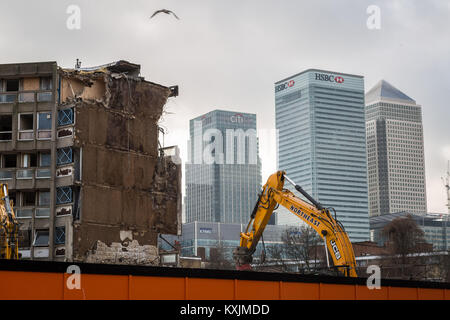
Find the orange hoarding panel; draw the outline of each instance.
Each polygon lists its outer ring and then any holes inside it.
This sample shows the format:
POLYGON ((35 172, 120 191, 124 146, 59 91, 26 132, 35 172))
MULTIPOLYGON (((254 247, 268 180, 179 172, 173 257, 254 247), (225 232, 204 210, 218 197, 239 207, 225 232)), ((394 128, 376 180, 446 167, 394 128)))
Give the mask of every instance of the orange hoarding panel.
POLYGON ((185 278, 159 277, 135 276, 131 276, 130 281, 130 299, 139 300, 167 300, 171 299, 176 300, 181 300, 185 299, 185 278))
POLYGON ((190 278, 186 278, 186 298, 189 300, 233 300, 235 292, 234 287, 234 280, 220 279, 214 279, 190 278))
POLYGON ((382 287, 379 289, 370 289, 366 286, 358 285, 356 287, 356 296, 358 300, 387 300, 388 298, 388 288, 386 287, 382 287))
POLYGON ((320 283, 320 300, 355 300, 355 285, 350 285, 332 284, 320 283))
POLYGON ((422 288, 418 288, 418 299, 421 300, 441 300, 445 299, 444 294, 445 294, 444 290, 446 289, 434 289, 422 288))
POLYGON ((79 282, 66 270, 74 265, 60 263, 22 262, 24 261, 8 262, 0 261, 0 300, 30 299, 55 300, 59 299, 74 300, 92 299, 111 300, 121 299, 176 300, 322 300, 406 300, 412 299, 431 300, 450 299, 450 284, 440 283, 398 280, 382 280, 380 289, 371 290, 365 285, 366 279, 323 276, 313 276, 256 272, 247 271, 243 272, 234 271, 194 269, 138 267, 107 265, 81 264, 76 265, 80 269, 79 282))
POLYGON ((63 274, 57 273, 28 272, 0 271, 0 300, 38 300, 43 299, 50 300, 63 299, 63 274))
POLYGON ((391 286, 388 288, 389 292, 389 300, 417 300, 418 298, 418 290, 417 288, 397 287, 393 287, 391 286))
POLYGON ((281 300, 319 300, 320 295, 319 288, 319 283, 308 283, 286 282, 281 282, 281 300))
POLYGON ((67 280, 70 275, 65 273, 63 288, 64 288, 64 299, 69 300, 73 299, 80 300, 122 300, 129 299, 129 284, 128 280, 129 276, 109 275, 81 274, 80 281, 81 285, 81 289, 69 289, 67 285, 67 280))
POLYGON ((236 287, 236 300, 270 300, 279 299, 279 282, 271 281, 266 281, 244 280, 237 280, 236 287))

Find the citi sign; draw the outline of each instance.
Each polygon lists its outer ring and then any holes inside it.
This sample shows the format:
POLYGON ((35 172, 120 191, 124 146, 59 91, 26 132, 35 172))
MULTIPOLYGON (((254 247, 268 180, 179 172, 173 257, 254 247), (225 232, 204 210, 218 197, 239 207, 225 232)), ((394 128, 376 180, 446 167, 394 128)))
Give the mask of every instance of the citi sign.
POLYGON ((340 84, 344 82, 344 78, 340 76, 336 76, 320 73, 315 73, 315 80, 325 81, 334 82, 340 84))
POLYGON ((295 81, 293 80, 289 80, 291 81, 287 81, 275 87, 275 93, 279 92, 286 89, 290 87, 293 87, 295 83, 295 81))

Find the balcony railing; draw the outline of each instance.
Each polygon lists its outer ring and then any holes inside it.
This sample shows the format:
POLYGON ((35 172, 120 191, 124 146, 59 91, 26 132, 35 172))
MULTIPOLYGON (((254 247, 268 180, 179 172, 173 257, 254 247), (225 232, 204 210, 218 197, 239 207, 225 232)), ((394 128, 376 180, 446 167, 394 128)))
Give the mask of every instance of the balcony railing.
POLYGON ((15 214, 17 218, 32 218, 34 213, 35 218, 49 218, 50 216, 50 208, 48 207, 27 207, 23 208, 20 208, 14 209, 15 214))
POLYGON ((37 133, 37 138, 43 140, 47 140, 51 139, 51 130, 38 130, 37 133))
POLYGON ((19 179, 32 179, 34 176, 35 169, 33 168, 31 169, 17 169, 16 174, 16 178, 19 179))
POLYGON ((50 208, 36 208, 35 215, 36 218, 48 218, 50 215, 50 208))
POLYGON ((11 141, 12 139, 12 131, 4 131, 0 132, 0 141, 11 141))
POLYGON ((0 180, 8 180, 13 179, 15 169, 0 169, 0 180))
POLYGON ((37 179, 46 179, 51 178, 51 169, 46 167, 40 167, 36 168, 0 168, 0 180, 10 180, 14 179, 14 175, 18 179, 31 179, 34 177, 37 179))
POLYGON ((51 176, 51 172, 50 168, 37 168, 36 171, 36 178, 39 179, 50 178, 51 176))
POLYGON ((34 138, 34 131, 32 130, 20 130, 19 133, 18 140, 33 140, 34 138))
POLYGON ((39 102, 51 102, 53 99, 53 90, 35 90, 31 91, 27 91, 7 92, 0 92, 0 103, 15 103, 16 101, 20 103, 39 102))
POLYGON ((15 212, 17 218, 32 218, 34 209, 32 208, 22 208, 20 209, 16 209, 15 212))

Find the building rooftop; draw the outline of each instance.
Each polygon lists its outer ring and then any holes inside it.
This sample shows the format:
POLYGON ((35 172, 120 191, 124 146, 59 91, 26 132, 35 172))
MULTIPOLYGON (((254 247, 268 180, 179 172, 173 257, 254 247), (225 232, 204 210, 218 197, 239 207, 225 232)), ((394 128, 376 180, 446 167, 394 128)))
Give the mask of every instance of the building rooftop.
POLYGON ((382 226, 397 218, 402 218, 410 215, 413 219, 422 223, 422 225, 431 225, 429 226, 435 225, 439 226, 446 223, 446 221, 450 221, 450 214, 441 213, 429 213, 417 214, 404 211, 399 212, 375 216, 369 218, 371 226, 372 227, 382 226))
POLYGON ((386 81, 381 79, 374 87, 367 92, 365 97, 366 101, 366 104, 387 99, 390 100, 395 100, 399 102, 403 102, 411 104, 416 104, 415 100, 414 100, 386 81))
POLYGON ((283 79, 276 82, 274 83, 277 84, 283 82, 292 78, 300 75, 305 73, 312 72, 317 72, 335 74, 339 74, 339 75, 355 77, 359 78, 363 78, 363 76, 361 75, 352 74, 339 72, 335 71, 326 70, 320 69, 311 68, 301 72, 288 77, 283 79))

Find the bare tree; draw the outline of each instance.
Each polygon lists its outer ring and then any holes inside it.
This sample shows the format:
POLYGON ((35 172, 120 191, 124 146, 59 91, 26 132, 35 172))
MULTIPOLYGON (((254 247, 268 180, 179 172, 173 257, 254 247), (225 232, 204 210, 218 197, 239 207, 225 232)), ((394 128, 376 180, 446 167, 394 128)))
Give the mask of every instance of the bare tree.
MULTIPOLYGON (((419 263, 418 258, 413 257, 411 254, 426 251, 424 233, 413 218, 409 214, 408 216, 394 219, 383 228, 383 233, 387 240, 387 247, 393 257, 389 262, 393 267, 400 264, 399 268, 392 268, 397 269, 400 273, 399 276, 402 277, 412 278, 417 277, 420 272, 418 266, 424 263, 419 263)), ((393 271, 393 275, 399 272, 393 271)))
POLYGON ((226 269, 228 270, 235 269, 235 265, 232 258, 230 256, 229 252, 230 250, 224 246, 222 241, 217 240, 214 247, 210 247, 210 252, 208 262, 208 267, 212 269, 226 269))
POLYGON ((312 254, 313 249, 318 245, 319 239, 314 229, 309 226, 304 225, 299 228, 290 228, 286 230, 282 237, 287 258, 296 261, 299 265, 304 264, 306 270, 310 270, 310 260, 315 257, 312 254))
POLYGON ((315 230, 305 224, 304 226, 298 227, 292 227, 285 230, 281 236, 282 244, 275 246, 271 246, 268 252, 269 260, 276 262, 283 272, 287 272, 291 269, 287 263, 288 261, 295 264, 301 272, 310 272, 312 269, 317 267, 315 261, 313 267, 311 264, 311 260, 317 261, 318 256, 317 249, 320 239, 315 230))

